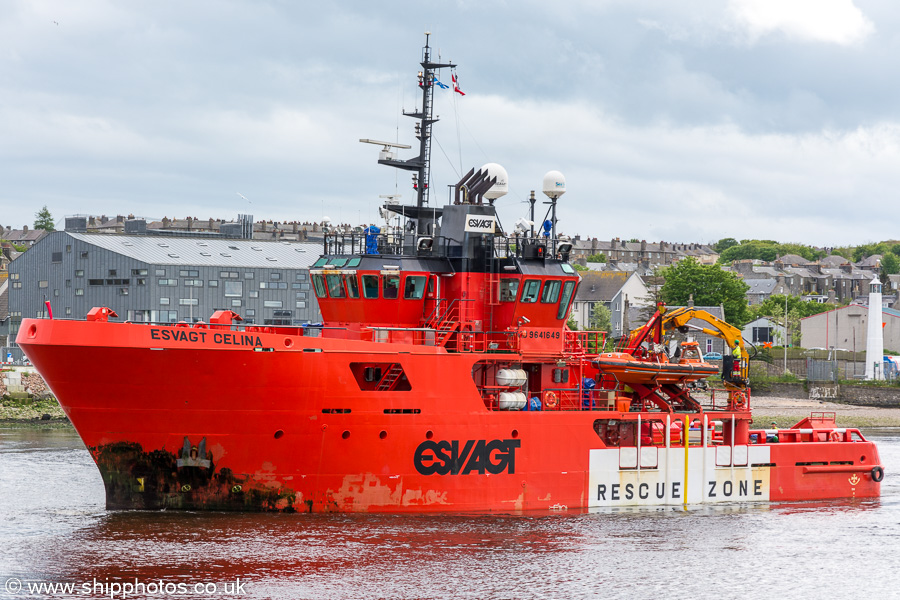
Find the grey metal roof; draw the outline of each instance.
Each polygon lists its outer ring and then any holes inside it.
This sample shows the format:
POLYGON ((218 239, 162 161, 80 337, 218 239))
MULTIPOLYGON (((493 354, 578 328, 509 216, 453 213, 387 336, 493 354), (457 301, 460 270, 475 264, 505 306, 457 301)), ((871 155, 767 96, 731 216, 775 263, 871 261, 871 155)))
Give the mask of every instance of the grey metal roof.
POLYGON ((322 244, 299 242, 170 237, 166 236, 134 236, 72 233, 66 232, 72 238, 151 264, 275 268, 305 269, 310 267, 321 255, 322 244))
POLYGON ((745 294, 771 294, 775 288, 777 283, 776 279, 745 279, 744 282, 750 287, 745 294))

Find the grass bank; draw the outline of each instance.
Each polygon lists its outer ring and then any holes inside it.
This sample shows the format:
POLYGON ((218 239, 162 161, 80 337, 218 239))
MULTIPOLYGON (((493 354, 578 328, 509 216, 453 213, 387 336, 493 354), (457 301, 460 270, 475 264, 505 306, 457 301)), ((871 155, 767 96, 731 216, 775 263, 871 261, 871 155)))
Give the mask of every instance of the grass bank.
POLYGON ((0 422, 7 423, 34 423, 45 424, 59 423, 71 426, 62 409, 55 399, 20 399, 0 398, 0 422), (44 416, 49 414, 49 420, 44 416))

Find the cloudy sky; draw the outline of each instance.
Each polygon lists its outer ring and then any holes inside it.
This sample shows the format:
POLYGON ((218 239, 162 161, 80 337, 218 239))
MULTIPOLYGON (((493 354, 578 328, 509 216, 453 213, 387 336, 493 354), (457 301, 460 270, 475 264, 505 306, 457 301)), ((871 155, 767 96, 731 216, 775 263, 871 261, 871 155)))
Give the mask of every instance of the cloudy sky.
POLYGON ((507 225, 526 213, 525 198, 551 168, 565 173, 568 191, 560 201, 560 231, 572 235, 706 243, 730 236, 840 246, 896 238, 900 183, 900 12, 890 0, 599 0, 550 2, 476 0, 371 2, 214 1, 4 0, 0 5, 0 225, 32 224, 35 212, 46 204, 60 224, 65 215, 82 214, 231 218, 248 211, 258 219, 375 222, 380 194, 399 193, 412 200, 409 174, 375 164, 379 148, 357 142, 361 137, 413 143, 413 119, 397 116, 419 103, 415 78, 426 29, 440 58, 455 62, 464 96, 437 92, 432 191, 441 204, 460 173, 488 162, 501 163, 509 172, 510 194, 497 202, 507 225))

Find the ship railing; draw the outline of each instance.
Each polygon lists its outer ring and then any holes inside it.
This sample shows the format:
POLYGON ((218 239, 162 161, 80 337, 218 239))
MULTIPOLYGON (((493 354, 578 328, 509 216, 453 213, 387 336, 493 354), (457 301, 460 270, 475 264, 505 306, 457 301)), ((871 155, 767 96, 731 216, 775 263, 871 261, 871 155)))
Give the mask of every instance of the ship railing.
POLYGON ((706 411, 751 411, 751 396, 749 388, 743 391, 721 388, 709 387, 703 380, 687 387, 691 396, 706 411))
POLYGON ((858 428, 850 428, 832 426, 828 427, 780 429, 776 428, 764 429, 749 429, 749 438, 751 443, 803 443, 840 442, 863 442, 867 441, 858 428))
POLYGON ((590 356, 599 355, 603 350, 605 342, 606 331, 577 331, 565 330, 565 345, 564 349, 566 353, 590 356))
MULTIPOLYGON (((416 235, 402 230, 390 230, 377 233, 335 231, 325 234, 323 244, 324 254, 331 256, 368 255, 405 255, 450 257, 459 256, 464 242, 445 236, 416 235)), ((572 243, 564 238, 535 237, 514 234, 510 236, 504 235, 484 236, 485 244, 488 251, 496 258, 553 259, 568 261, 572 243)))

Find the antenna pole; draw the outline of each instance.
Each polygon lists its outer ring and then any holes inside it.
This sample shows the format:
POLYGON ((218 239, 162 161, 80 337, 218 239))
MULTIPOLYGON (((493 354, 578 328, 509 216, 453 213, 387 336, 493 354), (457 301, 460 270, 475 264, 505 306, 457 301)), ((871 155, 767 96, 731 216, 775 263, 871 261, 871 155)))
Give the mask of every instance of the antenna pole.
POLYGON ((422 91, 422 109, 412 112, 403 111, 404 115, 418 120, 415 129, 420 145, 418 156, 407 160, 397 160, 390 158, 380 159, 377 163, 415 172, 413 179, 414 183, 413 187, 417 191, 416 213, 417 234, 426 234, 427 219, 422 218, 423 209, 429 202, 430 172, 431 132, 433 123, 438 121, 433 115, 433 95, 436 70, 447 67, 454 68, 456 64, 448 63, 432 62, 429 42, 430 32, 426 32, 426 39, 421 62, 422 70, 418 74, 418 84, 422 91))

